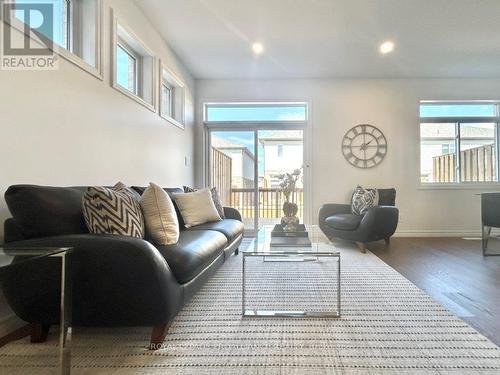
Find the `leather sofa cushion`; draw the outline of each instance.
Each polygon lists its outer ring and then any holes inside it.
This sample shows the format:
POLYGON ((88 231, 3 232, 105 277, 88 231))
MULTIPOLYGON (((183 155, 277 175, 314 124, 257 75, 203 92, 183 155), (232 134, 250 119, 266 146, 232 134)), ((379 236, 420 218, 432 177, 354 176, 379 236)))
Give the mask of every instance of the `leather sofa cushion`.
POLYGON ((338 214, 336 215, 330 216, 325 219, 325 223, 329 226, 336 229, 340 230, 344 230, 351 231, 357 229, 363 217, 362 215, 348 214, 338 214))
POLYGON ((224 235, 220 232, 205 230, 198 230, 186 231, 180 231, 180 237, 178 243, 173 245, 156 246, 167 262, 179 283, 183 284, 193 279, 221 254, 228 242, 224 235))
POLYGON ((5 194, 5 200, 16 224, 25 238, 33 238, 59 235, 89 233, 84 220, 81 203, 83 194, 87 189, 87 187, 55 187, 32 185, 14 185, 9 187, 5 194))
POLYGON ((244 230, 244 226, 242 222, 237 220, 231 219, 225 219, 215 222, 207 223, 200 225, 187 229, 188 231, 207 230, 211 230, 219 232, 223 234, 227 238, 228 242, 231 242, 241 234, 242 234, 244 230))

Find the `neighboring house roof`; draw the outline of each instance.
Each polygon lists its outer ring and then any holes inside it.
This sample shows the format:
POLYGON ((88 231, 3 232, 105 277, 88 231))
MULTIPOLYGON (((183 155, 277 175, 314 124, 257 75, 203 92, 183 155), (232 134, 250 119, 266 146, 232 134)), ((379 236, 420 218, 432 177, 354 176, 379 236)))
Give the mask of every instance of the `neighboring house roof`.
MULTIPOLYGON (((455 131, 454 126, 450 126, 449 124, 433 124, 428 126, 424 125, 421 126, 421 138, 455 138, 455 131)), ((491 127, 480 127, 462 126, 460 130, 461 136, 463 139, 464 137, 471 138, 494 138, 494 129, 491 127)))
POLYGON ((241 144, 236 143, 224 138, 221 138, 214 135, 212 135, 212 143, 213 147, 223 152, 225 151, 223 150, 230 151, 228 150, 237 151, 241 151, 242 153, 246 153, 253 161, 254 157, 254 156, 247 147, 241 144))
POLYGON ((282 142, 291 141, 303 141, 303 130, 274 130, 272 131, 264 131, 259 134, 259 142, 263 143, 267 141, 284 141, 282 142))

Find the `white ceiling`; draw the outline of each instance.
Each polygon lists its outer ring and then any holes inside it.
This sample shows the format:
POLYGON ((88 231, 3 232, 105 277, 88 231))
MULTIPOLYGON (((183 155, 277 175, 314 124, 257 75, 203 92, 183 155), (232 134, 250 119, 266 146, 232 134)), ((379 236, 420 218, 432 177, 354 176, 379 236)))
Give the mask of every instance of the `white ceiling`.
POLYGON ((195 77, 201 79, 247 78, 312 78, 335 77, 391 78, 408 77, 500 77, 500 0, 135 0, 195 77), (378 51, 379 44, 388 39, 393 40, 397 47, 392 54, 383 56, 378 51), (251 44, 256 41, 263 42, 266 52, 258 58, 252 54, 251 44))

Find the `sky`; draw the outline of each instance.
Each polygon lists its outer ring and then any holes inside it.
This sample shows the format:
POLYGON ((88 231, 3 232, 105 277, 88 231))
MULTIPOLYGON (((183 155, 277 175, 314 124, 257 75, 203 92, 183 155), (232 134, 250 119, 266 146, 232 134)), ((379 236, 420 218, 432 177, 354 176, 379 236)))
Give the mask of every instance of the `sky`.
POLYGON ((427 117, 481 117, 496 116, 496 104, 455 104, 445 105, 425 104, 420 105, 420 117, 427 117))
MULTIPOLYGON (((62 0, 16 0, 16 3, 23 4, 53 4, 53 15, 54 19, 53 26, 53 40, 56 44, 61 45, 62 41, 62 0)), ((30 14, 30 26, 34 28, 38 28, 42 24, 43 20, 43 14, 37 11, 31 11, 30 14)), ((18 10, 15 14, 16 18, 17 18, 23 22, 25 21, 24 16, 24 11, 18 10)), ((50 38, 51 38, 50 31, 46 30, 40 30, 43 34, 50 38)))
POLYGON ((207 120, 210 121, 306 121, 306 105, 290 105, 268 106, 245 106, 231 105, 224 107, 208 106, 207 113, 207 120))

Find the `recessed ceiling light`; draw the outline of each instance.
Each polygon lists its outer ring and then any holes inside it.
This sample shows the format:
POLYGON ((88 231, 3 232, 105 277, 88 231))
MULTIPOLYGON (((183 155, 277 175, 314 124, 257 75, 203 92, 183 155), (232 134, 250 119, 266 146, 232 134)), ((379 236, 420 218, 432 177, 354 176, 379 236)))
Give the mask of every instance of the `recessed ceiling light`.
POLYGON ((381 44, 379 49, 381 54, 387 54, 393 51, 395 46, 393 42, 391 41, 386 41, 381 44))
POLYGON ((261 43, 257 42, 252 44, 252 49, 254 53, 254 54, 259 55, 263 53, 264 51, 264 47, 261 43))

